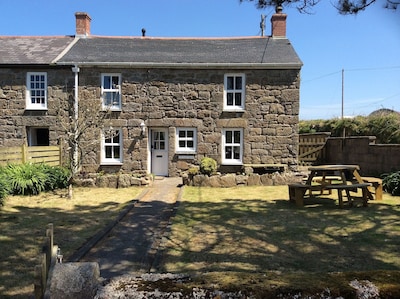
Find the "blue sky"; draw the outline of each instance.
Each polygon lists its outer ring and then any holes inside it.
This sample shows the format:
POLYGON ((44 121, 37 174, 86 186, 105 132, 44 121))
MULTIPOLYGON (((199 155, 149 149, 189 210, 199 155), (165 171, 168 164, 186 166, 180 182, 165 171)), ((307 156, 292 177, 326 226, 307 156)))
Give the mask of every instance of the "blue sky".
MULTIPOLYGON (((400 9, 395 12, 382 8, 384 1, 378 0, 376 4, 356 16, 341 16, 328 0, 322 0, 314 10, 313 14, 300 14, 295 7, 284 8, 284 12, 288 14, 287 23, 287 36, 291 41, 304 64, 301 75, 300 119, 326 119, 334 117, 341 117, 342 101, 342 69, 344 69, 344 116, 367 115, 376 109, 385 108, 400 110, 400 9)), ((266 15, 266 35, 270 34, 270 18, 274 9, 257 10, 254 3, 241 3, 237 0, 106 0, 0 0, 3 13, 0 19, 0 35, 73 35, 75 31, 75 11, 88 12, 92 19, 91 30, 92 35, 139 36, 142 28, 146 28, 146 36, 173 37, 226 37, 259 35, 261 14, 266 15)))

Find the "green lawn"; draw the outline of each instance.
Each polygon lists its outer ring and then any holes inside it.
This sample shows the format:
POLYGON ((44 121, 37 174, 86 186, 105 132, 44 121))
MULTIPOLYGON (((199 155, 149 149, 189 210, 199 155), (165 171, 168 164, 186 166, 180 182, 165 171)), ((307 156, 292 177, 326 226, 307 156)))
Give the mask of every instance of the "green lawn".
POLYGON ((33 291, 34 266, 39 263, 40 248, 48 223, 54 223, 54 243, 61 247, 65 260, 88 239, 114 219, 122 208, 139 194, 144 189, 131 187, 126 189, 92 188, 74 188, 74 199, 65 198, 66 191, 62 190, 55 192, 43 193, 37 196, 11 196, 5 199, 4 207, 0 207, 0 253, 0 298, 27 298, 33 291))
MULTIPOLYGON (((339 209, 334 195, 308 201, 305 207, 299 208, 288 201, 287 186, 262 187, 214 188, 186 187, 176 215, 173 219, 170 233, 163 242, 164 250, 160 260, 160 270, 168 272, 202 274, 202 279, 195 284, 228 286, 233 289, 245 286, 253 290, 288 288, 302 291, 313 286, 320 291, 327 287, 341 289, 352 279, 370 279, 387 290, 400 291, 400 198, 384 194, 383 201, 371 201, 367 208, 359 207, 339 209)), ((0 298, 26 298, 33 290, 33 268, 38 261, 39 245, 48 223, 54 223, 55 241, 66 258, 89 238, 114 218, 121 209, 141 192, 143 188, 115 189, 89 188, 77 188, 73 200, 61 197, 62 193, 47 193, 32 197, 22 196, 8 197, 0 211, 0 253, 0 298)))
POLYGON ((251 274, 256 273, 306 273, 309 278, 311 273, 354 272, 361 272, 377 270, 392 271, 400 271, 400 198, 385 194, 383 201, 371 201, 367 208, 360 206, 341 209, 337 206, 336 194, 308 200, 304 207, 297 207, 288 201, 287 186, 276 186, 272 187, 242 187, 225 189, 186 187, 177 214, 173 219, 170 236, 164 242, 165 250, 160 267, 164 271, 179 273, 191 273, 220 272, 251 274))

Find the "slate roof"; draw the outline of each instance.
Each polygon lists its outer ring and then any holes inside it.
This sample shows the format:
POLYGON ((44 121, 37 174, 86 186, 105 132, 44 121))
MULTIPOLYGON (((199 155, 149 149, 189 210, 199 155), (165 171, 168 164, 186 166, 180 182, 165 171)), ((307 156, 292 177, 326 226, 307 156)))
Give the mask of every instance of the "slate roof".
POLYGON ((300 68, 302 63, 288 39, 284 38, 258 37, 236 38, 168 38, 114 37, 100 37, 93 36, 79 39, 64 56, 57 61, 58 64, 99 65, 115 66, 172 67, 202 67, 235 66, 267 68, 273 67, 280 68, 300 68))
POLYGON ((32 37, 34 36, 26 37, 0 36, 0 65, 32 65, 43 64, 47 65, 52 63, 67 47, 74 39, 74 37, 62 36, 64 37, 32 37))

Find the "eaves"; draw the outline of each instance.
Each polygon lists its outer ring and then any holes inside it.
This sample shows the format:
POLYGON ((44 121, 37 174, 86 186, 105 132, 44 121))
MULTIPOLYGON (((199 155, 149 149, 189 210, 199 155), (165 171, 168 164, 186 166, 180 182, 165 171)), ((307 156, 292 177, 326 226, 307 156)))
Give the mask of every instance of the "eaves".
POLYGON ((94 67, 117 68, 130 68, 173 69, 291 69, 300 70, 303 64, 301 63, 163 63, 141 62, 64 62, 60 61, 55 63, 60 66, 63 65, 85 67, 94 67))

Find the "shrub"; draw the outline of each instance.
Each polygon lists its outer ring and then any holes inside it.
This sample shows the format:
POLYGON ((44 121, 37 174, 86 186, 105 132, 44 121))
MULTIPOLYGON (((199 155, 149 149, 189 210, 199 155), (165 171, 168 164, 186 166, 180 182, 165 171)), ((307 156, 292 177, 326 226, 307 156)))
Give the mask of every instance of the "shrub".
POLYGON ((70 177, 70 172, 67 168, 56 166, 50 166, 46 164, 41 164, 40 168, 46 176, 45 189, 46 190, 50 190, 66 188, 68 186, 68 182, 70 177))
POLYGON ((6 176, 4 168, 1 167, 0 170, 0 205, 2 205, 5 198, 10 192, 10 188, 9 181, 6 176))
POLYGON ((394 196, 400 196, 400 171, 397 171, 386 176, 383 180, 383 187, 384 191, 389 193, 393 195, 394 196))
POLYGON ((14 194, 31 195, 35 195, 45 190, 46 180, 46 174, 37 165, 30 163, 16 165, 14 164, 8 165, 6 169, 6 174, 10 183, 11 191, 14 194))
POLYGON ((209 175, 215 172, 217 168, 217 162, 213 159, 209 157, 203 157, 200 163, 200 171, 202 174, 209 175))
POLYGON ((191 167, 188 171, 189 175, 197 175, 199 172, 199 168, 197 167, 191 167))

